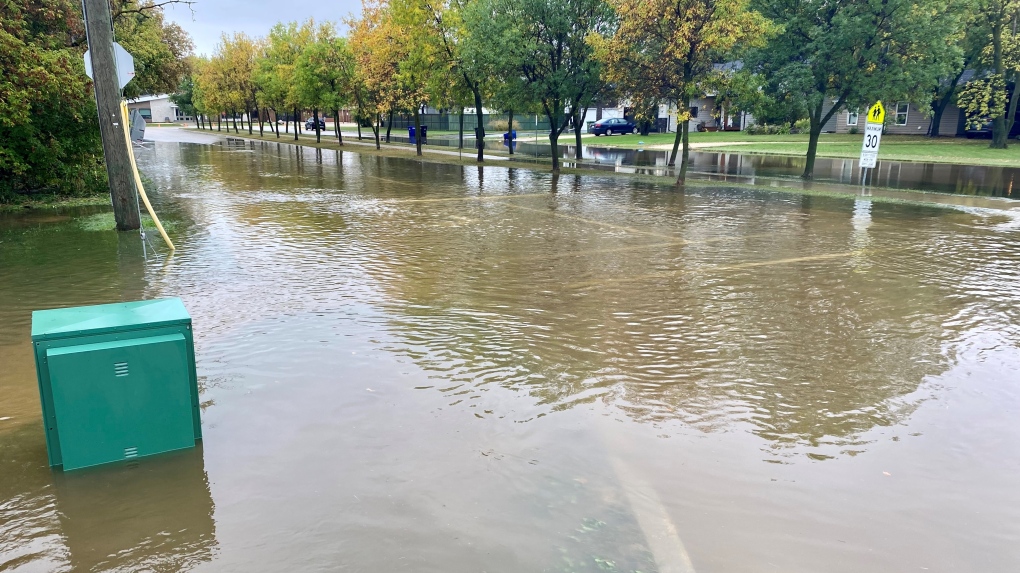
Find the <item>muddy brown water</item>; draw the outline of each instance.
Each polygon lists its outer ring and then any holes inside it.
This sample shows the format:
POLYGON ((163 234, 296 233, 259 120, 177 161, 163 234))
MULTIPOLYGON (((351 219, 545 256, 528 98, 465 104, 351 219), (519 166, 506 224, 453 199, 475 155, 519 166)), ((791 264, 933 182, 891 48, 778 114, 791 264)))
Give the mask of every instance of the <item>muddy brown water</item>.
POLYGON ((1020 220, 1007 212, 835 199, 707 186, 681 193, 616 178, 560 176, 496 167, 461 167, 272 144, 204 145, 160 142, 139 154, 162 215, 175 222, 176 255, 143 250, 137 235, 84 230, 89 211, 0 215, 0 571, 690 571, 705 572, 1016 571, 1020 562, 1020 220), (30 310, 180 295, 194 317, 205 439, 195 450, 67 474, 47 468, 30 342, 30 310))

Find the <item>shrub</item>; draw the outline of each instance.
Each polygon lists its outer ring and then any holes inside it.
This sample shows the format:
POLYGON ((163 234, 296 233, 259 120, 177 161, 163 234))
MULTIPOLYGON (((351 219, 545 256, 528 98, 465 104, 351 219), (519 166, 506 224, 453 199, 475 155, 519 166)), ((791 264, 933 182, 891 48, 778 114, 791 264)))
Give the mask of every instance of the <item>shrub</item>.
POLYGON ((790 134, 790 128, 786 125, 773 125, 763 124, 761 125, 755 124, 747 127, 744 131, 749 135, 783 135, 790 134))
MULTIPOLYGON (((494 132, 508 132, 508 119, 491 119, 487 125, 488 128, 494 132)), ((518 131, 521 129, 520 124, 517 120, 513 120, 513 129, 518 131)))
POLYGON ((848 133, 854 135, 859 133, 859 130, 857 126, 853 126, 849 128, 848 133))

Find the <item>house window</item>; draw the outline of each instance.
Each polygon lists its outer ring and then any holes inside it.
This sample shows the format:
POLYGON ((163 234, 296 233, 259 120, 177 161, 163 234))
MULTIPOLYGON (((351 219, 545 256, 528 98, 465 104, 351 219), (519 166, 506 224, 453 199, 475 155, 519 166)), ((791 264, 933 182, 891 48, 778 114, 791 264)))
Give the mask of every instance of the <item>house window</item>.
POLYGON ((908 117, 909 103, 905 102, 898 102, 896 109, 895 125, 899 126, 903 126, 907 125, 908 117))
POLYGON ((847 112, 847 126, 858 126, 859 109, 855 109, 855 110, 847 112))

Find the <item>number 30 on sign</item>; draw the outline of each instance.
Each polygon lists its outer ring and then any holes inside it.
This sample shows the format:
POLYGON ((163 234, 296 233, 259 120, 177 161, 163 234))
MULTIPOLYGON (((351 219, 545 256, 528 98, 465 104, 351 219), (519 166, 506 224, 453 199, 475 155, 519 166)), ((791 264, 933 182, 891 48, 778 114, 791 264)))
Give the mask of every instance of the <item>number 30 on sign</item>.
POLYGON ((873 168, 876 166, 880 142, 884 124, 885 112, 881 102, 877 102, 869 109, 860 159, 860 168, 873 168))

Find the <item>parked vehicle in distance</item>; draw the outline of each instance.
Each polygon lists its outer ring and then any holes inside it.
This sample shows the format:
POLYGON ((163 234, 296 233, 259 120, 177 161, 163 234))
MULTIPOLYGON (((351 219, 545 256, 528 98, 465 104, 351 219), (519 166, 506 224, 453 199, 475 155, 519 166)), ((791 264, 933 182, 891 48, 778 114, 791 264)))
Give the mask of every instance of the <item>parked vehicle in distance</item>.
POLYGON ((604 135, 612 135, 613 133, 622 134, 628 134, 637 133, 638 129, 636 123, 630 120, 622 118, 611 118, 597 121, 588 127, 588 132, 597 136, 604 135))
MULTIPOLYGON (((993 134, 993 122, 989 120, 985 122, 978 128, 967 128, 964 133, 967 139, 991 139, 993 134)), ((1020 136, 1020 121, 1015 121, 1007 137, 1009 139, 1014 139, 1020 136)), ((1017 115, 1020 116, 1020 111, 1017 115)))
MULTIPOLYGON (((309 118, 305 123, 305 130, 311 131, 315 129, 315 118, 309 118)), ((319 127, 320 131, 325 130, 325 122, 323 118, 319 118, 319 127)))

